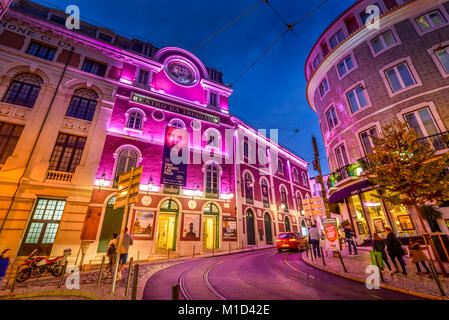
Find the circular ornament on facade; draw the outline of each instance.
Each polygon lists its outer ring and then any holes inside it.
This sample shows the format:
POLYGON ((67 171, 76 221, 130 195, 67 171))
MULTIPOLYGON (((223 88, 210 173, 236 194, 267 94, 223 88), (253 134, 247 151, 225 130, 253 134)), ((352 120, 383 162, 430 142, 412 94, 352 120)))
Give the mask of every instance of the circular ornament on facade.
POLYGON ((157 121, 161 121, 165 119, 165 115, 162 111, 158 110, 154 110, 152 113, 152 118, 157 121))
POLYGON ((258 209, 257 211, 257 215, 260 219, 262 217, 262 213, 260 209, 258 209))
POLYGON ((196 208, 197 204, 195 200, 190 200, 188 203, 188 207, 192 210, 196 208))
POLYGON ((194 69, 188 64, 180 60, 176 59, 177 60, 172 60, 167 63, 165 67, 166 72, 169 77, 178 84, 185 86, 191 86, 196 84, 197 80, 196 74, 194 69))
POLYGON ((278 220, 281 221, 282 221, 282 216, 279 212, 278 216, 278 220))
POLYGON ((144 196, 141 201, 144 206, 149 206, 151 204, 152 200, 152 198, 151 197, 147 195, 148 196, 144 196))

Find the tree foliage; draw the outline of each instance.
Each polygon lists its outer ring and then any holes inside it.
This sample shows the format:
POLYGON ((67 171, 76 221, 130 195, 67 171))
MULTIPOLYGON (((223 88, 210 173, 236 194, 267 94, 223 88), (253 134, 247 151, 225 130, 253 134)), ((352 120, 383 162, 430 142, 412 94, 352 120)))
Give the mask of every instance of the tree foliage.
POLYGON ((414 130, 409 130, 406 124, 395 121, 383 128, 381 135, 377 137, 372 136, 374 143, 373 153, 368 154, 369 165, 366 172, 368 180, 380 186, 382 198, 392 203, 415 207, 417 209, 429 202, 437 202, 449 199, 449 175, 446 171, 449 167, 449 153, 438 154, 429 142, 421 140, 414 130))

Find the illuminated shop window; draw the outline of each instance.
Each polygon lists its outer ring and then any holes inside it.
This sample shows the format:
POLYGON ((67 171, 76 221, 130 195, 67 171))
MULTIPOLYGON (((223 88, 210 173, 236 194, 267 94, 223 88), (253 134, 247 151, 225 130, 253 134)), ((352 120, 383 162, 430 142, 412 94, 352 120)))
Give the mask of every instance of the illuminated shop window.
POLYGON ((5 164, 8 157, 12 155, 23 130, 24 126, 4 122, 0 122, 0 165, 5 164))
POLYGON ((49 170, 53 171, 74 173, 81 160, 87 138, 83 137, 61 133, 58 136, 57 140, 50 159, 49 170))
POLYGON ((75 93, 71 100, 71 102, 67 112, 66 116, 85 120, 92 121, 94 114, 96 109, 98 96, 93 90, 87 89, 78 89, 75 93))
POLYGON ((39 77, 33 74, 28 73, 24 73, 15 77, 3 99, 3 103, 4 102, 30 108, 34 108, 33 107, 38 97, 43 80, 39 77))

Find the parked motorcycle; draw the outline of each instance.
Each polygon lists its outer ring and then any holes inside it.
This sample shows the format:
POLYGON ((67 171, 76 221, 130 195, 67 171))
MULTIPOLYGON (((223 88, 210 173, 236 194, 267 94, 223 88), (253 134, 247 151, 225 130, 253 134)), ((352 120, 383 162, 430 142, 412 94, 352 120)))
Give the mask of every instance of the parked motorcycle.
POLYGON ((18 272, 16 280, 18 282, 23 282, 30 278, 31 276, 35 276, 47 273, 49 273, 56 277, 60 275, 67 259, 67 256, 71 255, 71 249, 64 250, 64 254, 60 256, 53 259, 49 259, 46 257, 37 255, 38 251, 39 250, 35 249, 31 253, 20 266, 18 272))

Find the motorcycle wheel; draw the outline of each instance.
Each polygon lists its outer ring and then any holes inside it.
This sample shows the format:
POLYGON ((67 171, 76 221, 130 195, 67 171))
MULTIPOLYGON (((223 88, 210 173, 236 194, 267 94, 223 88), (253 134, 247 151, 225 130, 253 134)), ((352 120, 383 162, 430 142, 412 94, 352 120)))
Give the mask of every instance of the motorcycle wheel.
POLYGON ((30 278, 32 272, 31 268, 27 268, 20 270, 17 275, 16 281, 20 283, 21 282, 23 282, 30 278))
POLYGON ((50 270, 51 274, 55 277, 58 277, 62 271, 63 266, 59 264, 59 265, 56 266, 50 269, 52 270, 50 270))

